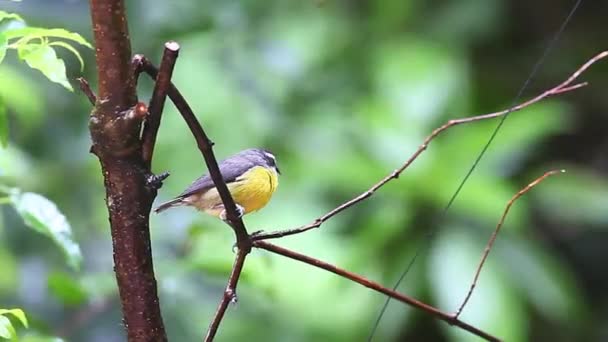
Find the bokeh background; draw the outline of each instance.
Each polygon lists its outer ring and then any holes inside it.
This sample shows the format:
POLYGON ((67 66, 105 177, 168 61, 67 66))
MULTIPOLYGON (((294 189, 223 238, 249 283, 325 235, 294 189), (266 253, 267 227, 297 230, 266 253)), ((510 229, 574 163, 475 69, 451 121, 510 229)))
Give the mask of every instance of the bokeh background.
MULTIPOLYGON (((222 158, 247 147, 260 146, 274 150, 283 173, 277 193, 267 208, 244 219, 251 232, 303 225, 364 190, 405 161, 431 130, 449 119, 506 109, 575 1, 448 0, 444 1, 127 1, 134 53, 143 53, 157 63, 164 42, 173 38, 183 46, 173 77, 215 143, 216 154, 222 158)), ((494 143, 446 216, 441 212, 498 122, 488 121, 454 128, 438 138, 411 168, 368 200, 330 220, 319 230, 281 240, 279 244, 338 265, 388 285, 394 283, 417 250, 421 253, 399 290, 453 312, 466 293, 485 244, 510 196, 547 169, 564 168, 568 173, 549 179, 515 204, 462 319, 509 341, 604 341, 608 339, 608 273, 606 269, 608 234, 608 96, 608 63, 601 62, 582 76, 591 86, 543 102, 509 116, 494 143)), ((0 95, 9 108, 10 146, 0 150, 0 183, 40 193, 54 201, 69 220, 85 257, 80 272, 69 268, 60 250, 46 237, 27 228, 9 205, 0 206, 0 307, 23 307, 31 321, 30 329, 19 329, 20 336, 57 336, 69 341, 123 341, 124 337, 112 265, 112 252, 99 163, 89 152, 88 115, 91 108, 82 94, 68 92, 19 62, 10 53, 0 68, 0 95)), ((247 261, 237 304, 231 307, 220 329, 217 341, 365 341, 385 297, 318 269, 256 250, 247 261)), ((232 232, 219 221, 181 207, 152 217, 153 254, 163 315, 170 341, 201 341, 221 294, 234 257, 232 232)), ((605 48, 607 2, 585 1, 522 97, 528 98, 559 83, 586 60, 605 48)), ((157 201, 170 199, 206 170, 185 123, 168 102, 163 119, 153 166, 156 172, 171 171, 157 201)), ((381 322, 374 341, 470 341, 474 337, 399 303, 391 303, 381 322)), ((21 14, 33 26, 68 28, 92 40, 87 1, 25 0, 19 3, 0 1, 0 9, 21 14)), ((96 83, 93 51, 82 48, 86 78, 96 83)), ((81 76, 76 58, 65 52, 70 78, 81 76)), ((140 100, 148 101, 152 83, 145 77, 140 83, 140 100)))

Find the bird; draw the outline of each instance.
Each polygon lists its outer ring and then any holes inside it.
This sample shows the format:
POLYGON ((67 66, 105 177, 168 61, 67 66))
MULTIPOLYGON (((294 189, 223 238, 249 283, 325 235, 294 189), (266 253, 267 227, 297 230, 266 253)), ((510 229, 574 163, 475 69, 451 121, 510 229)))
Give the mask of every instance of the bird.
MULTIPOLYGON (((227 158, 219 163, 219 170, 235 202, 239 216, 254 212, 264 207, 268 203, 278 186, 278 178, 280 174, 275 155, 267 149, 257 148, 250 148, 239 152, 227 158)), ((177 197, 156 207, 154 211, 158 213, 177 206, 190 206, 226 222, 226 211, 212 179, 207 173, 196 180, 177 197)))

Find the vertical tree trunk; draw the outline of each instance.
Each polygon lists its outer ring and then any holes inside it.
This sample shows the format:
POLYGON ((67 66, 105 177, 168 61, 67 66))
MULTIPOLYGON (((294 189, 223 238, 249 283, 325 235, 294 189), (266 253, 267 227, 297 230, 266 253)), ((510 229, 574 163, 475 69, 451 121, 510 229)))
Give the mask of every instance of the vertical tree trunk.
POLYGON ((99 83, 97 101, 89 123, 93 144, 91 150, 100 160, 104 178, 113 246, 115 270, 122 306, 124 321, 129 341, 166 341, 166 336, 160 311, 151 253, 149 230, 149 212, 157 191, 145 183, 150 173, 142 158, 140 135, 142 121, 146 108, 138 107, 134 76, 130 65, 131 49, 124 3, 120 0, 90 0, 92 21, 95 41, 99 83))

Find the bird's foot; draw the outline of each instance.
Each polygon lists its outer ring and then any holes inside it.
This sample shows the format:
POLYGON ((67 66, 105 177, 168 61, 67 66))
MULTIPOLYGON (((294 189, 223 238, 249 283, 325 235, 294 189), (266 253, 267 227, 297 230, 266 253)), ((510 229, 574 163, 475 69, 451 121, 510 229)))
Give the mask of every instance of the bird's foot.
POLYGON ((244 207, 238 204, 236 204, 237 213, 239 218, 243 216, 245 214, 245 210, 244 207))
MULTIPOLYGON (((244 207, 238 204, 236 204, 236 206, 237 214, 239 218, 243 216, 245 212, 244 207)), ((220 214, 220 219, 225 222, 228 223, 230 223, 227 218, 227 213, 225 209, 223 209, 220 214)))

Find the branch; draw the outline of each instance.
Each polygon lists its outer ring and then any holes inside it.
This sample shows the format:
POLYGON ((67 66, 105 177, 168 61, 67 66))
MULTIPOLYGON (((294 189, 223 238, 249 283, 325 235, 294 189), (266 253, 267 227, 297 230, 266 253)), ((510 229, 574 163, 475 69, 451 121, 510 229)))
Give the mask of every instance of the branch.
POLYGON ((556 95, 575 90, 586 85, 588 83, 580 83, 571 85, 583 72, 596 62, 608 56, 608 51, 604 51, 593 57, 572 74, 568 79, 556 86, 529 100, 509 109, 493 113, 465 118, 450 120, 446 123, 433 131, 423 142, 413 154, 402 166, 395 170, 375 184, 371 188, 350 200, 340 205, 307 225, 295 228, 266 233, 257 234, 252 237, 253 241, 277 238, 302 233, 319 227, 326 221, 341 212, 370 197, 380 188, 393 179, 397 179, 402 172, 409 167, 438 135, 451 127, 463 124, 500 117, 522 109, 551 96, 556 95))
POLYGON ((429 305, 424 303, 367 279, 359 275, 337 267, 328 263, 322 261, 264 241, 254 241, 252 246, 259 248, 320 268, 360 284, 366 287, 386 295, 413 307, 417 308, 451 325, 456 326, 488 341, 500 341, 500 339, 485 332, 469 324, 459 320, 454 316, 439 310, 429 305))
POLYGON ((503 226, 506 218, 514 202, 548 177, 564 171, 566 170, 554 170, 545 173, 541 176, 537 178, 515 194, 507 203, 506 207, 500 219, 485 248, 480 262, 477 268, 473 281, 465 298, 453 318, 458 318, 469 300, 475 288, 482 269, 492 247, 502 226, 503 226))
MULTIPOLYGON (((231 275, 215 315, 208 329, 205 341, 212 341, 215 336, 229 304, 236 300, 236 288, 247 254, 251 251, 252 241, 241 218, 237 212, 235 203, 222 176, 212 148, 213 144, 207 136, 188 103, 173 84, 169 82, 169 86, 166 92, 177 108, 190 129, 205 160, 209 173, 220 196, 227 214, 227 219, 236 236, 238 251, 231 275)), ((154 65, 143 56, 137 54, 132 60, 132 70, 136 75, 143 71, 153 78, 158 78, 159 72, 154 65)))
MULTIPOLYGON (((168 90, 168 95, 177 108, 190 129, 205 160, 209 173, 220 196, 226 212, 228 222, 235 232, 238 248, 248 253, 251 249, 251 241, 244 224, 237 211, 235 203, 220 172, 219 167, 212 148, 213 143, 207 136, 191 108, 173 83, 168 90)), ((157 77, 158 71, 156 67, 143 56, 135 56, 133 60, 134 67, 136 71, 143 71, 153 78, 157 77)))
POLYGON ((92 139, 92 151, 100 160, 105 186, 113 246, 114 266, 128 341, 167 341, 161 315, 153 266, 149 228, 149 213, 156 191, 152 191, 146 186, 147 170, 142 158, 140 139, 141 125, 147 109, 145 105, 137 102, 135 83, 130 64, 131 49, 124 3, 120 0, 90 0, 92 23, 96 49, 96 62, 98 69, 98 98, 88 124, 92 139))
POLYGON ((143 159, 150 170, 151 163, 157 135, 161 121, 162 113, 168 89, 171 84, 171 78, 180 47, 176 42, 171 41, 166 43, 161 62, 159 71, 157 75, 153 92, 148 108, 149 114, 143 129, 142 138, 142 151, 143 159))
POLYGON ((237 253, 230 277, 223 296, 213 319, 207 331, 204 341, 209 342, 213 341, 219 326, 230 303, 235 303, 237 300, 236 288, 243 268, 246 257, 249 251, 244 251, 239 249, 237 253))
POLYGON ((87 80, 82 77, 78 77, 77 80, 79 84, 79 87, 81 90, 87 97, 91 105, 95 105, 97 99, 87 80))

